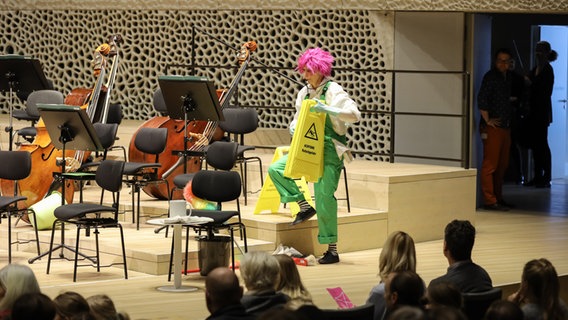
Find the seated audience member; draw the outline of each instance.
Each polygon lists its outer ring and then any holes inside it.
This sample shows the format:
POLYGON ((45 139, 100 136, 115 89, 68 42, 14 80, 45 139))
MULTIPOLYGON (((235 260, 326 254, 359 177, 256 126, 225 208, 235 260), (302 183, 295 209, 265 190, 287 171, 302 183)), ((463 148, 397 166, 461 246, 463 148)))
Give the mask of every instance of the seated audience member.
POLYGON ((435 279, 430 282, 430 286, 440 282, 446 282, 453 283, 462 293, 477 292, 483 292, 492 289, 492 280, 486 271, 481 267, 472 261, 471 255, 474 244, 476 231, 474 226, 467 220, 454 220, 445 227, 444 243, 443 252, 448 261, 449 265, 446 274, 435 279))
POLYGON ((248 313, 258 316, 263 312, 271 308, 279 306, 281 307, 289 301, 289 297, 283 293, 276 292, 276 288, 280 272, 280 268, 278 262, 274 256, 262 251, 252 251, 246 253, 241 260, 240 270, 243 281, 247 290, 243 296, 241 301, 248 313))
POLYGON ((11 320, 53 320, 56 315, 56 307, 54 302, 47 295, 37 292, 33 293, 29 293, 22 295, 14 302, 11 316, 11 320))
POLYGON ((27 293, 40 293, 39 285, 32 269, 25 265, 13 264, 9 264, 0 269, 0 319, 9 319, 14 302, 21 296, 27 293))
POLYGON ((402 306, 397 309, 391 314, 389 319, 394 320, 425 320, 426 316, 424 312, 421 308, 410 306, 402 306))
POLYGON ((114 303, 110 297, 104 294, 100 294, 91 296, 86 299, 88 303, 92 313, 96 320, 128 320, 130 319, 129 315, 123 312, 118 312, 115 307, 114 303))
POLYGON ((372 288, 366 303, 374 304, 375 308, 374 315, 374 320, 380 320, 384 314, 385 308, 385 288, 385 280, 391 272, 410 271, 416 272, 416 258, 415 245, 413 239, 406 233, 401 231, 397 231, 390 234, 384 244, 379 257, 379 272, 380 282, 372 288))
POLYGON ((91 311, 88 303, 84 297, 76 292, 69 291, 60 294, 53 299, 56 306, 57 314, 55 320, 96 320, 91 311))
POLYGON ((451 283, 447 282, 439 282, 429 286, 427 289, 426 298, 426 309, 431 309, 440 306, 447 306, 452 307, 457 309, 461 309, 463 305, 463 301, 461 291, 451 283))
POLYGON ((280 270, 278 284, 276 288, 277 292, 285 293, 290 299, 286 306, 291 309, 296 309, 300 306, 306 304, 313 304, 311 295, 302 283, 300 275, 297 266, 292 258, 287 255, 279 254, 275 256, 279 264, 280 270))
POLYGON ((385 282, 385 292, 386 310, 383 319, 390 319, 391 314, 402 306, 407 306, 416 307, 423 309, 422 301, 423 301, 425 293, 425 285, 422 279, 419 275, 412 271, 406 270, 408 271, 394 272, 390 273, 385 282))
POLYGON ((463 313, 461 309, 449 306, 440 305, 427 310, 426 318, 430 320, 468 320, 468 317, 463 313))
POLYGON ((205 282, 205 291, 206 305, 211 315, 206 320, 221 319, 256 319, 253 316, 248 314, 243 306, 240 302, 243 296, 243 287, 240 285, 237 277, 231 269, 224 267, 218 267, 208 273, 205 282))
POLYGON ((532 260, 526 263, 523 270, 521 282, 519 290, 510 296, 509 300, 513 302, 519 306, 523 312, 525 320, 534 320, 539 319, 553 320, 568 319, 568 309, 565 303, 560 299, 560 287, 557 273, 551 262, 544 258, 532 260))
POLYGON ((257 319, 260 320, 305 320, 316 319, 320 320, 322 318, 307 318, 302 314, 286 308, 272 308, 262 313, 257 319))
POLYGON ((491 304, 486 313, 484 319, 487 320, 523 320, 524 316, 522 311, 519 306, 512 302, 507 300, 497 300, 491 304))

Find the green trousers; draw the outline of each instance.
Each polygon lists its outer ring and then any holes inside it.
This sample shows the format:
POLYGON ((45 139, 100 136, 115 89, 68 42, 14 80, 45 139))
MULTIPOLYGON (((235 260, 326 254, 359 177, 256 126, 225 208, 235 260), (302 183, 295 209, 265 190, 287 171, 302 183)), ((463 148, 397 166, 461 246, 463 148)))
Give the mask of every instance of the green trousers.
MULTIPOLYGON (((334 195, 338 185, 339 179, 343 165, 343 161, 338 156, 331 138, 326 135, 324 141, 324 163, 323 174, 319 181, 315 183, 314 188, 316 208, 318 223, 318 240, 320 244, 336 243, 338 238, 337 225, 337 201, 334 195)), ((294 180, 284 176, 284 171, 289 155, 285 155, 269 166, 268 171, 269 175, 280 195, 282 203, 295 202, 305 199, 294 180)))

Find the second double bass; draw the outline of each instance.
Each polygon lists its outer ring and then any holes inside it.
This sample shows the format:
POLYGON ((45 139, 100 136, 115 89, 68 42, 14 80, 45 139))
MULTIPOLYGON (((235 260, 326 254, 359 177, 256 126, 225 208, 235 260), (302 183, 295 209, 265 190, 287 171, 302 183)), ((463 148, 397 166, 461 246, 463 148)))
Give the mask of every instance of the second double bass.
MULTIPOLYGON (((184 173, 184 166, 179 164, 180 155, 174 154, 175 150, 183 150, 186 146, 188 151, 203 151, 204 147, 213 141, 219 140, 223 137, 224 133, 217 125, 216 121, 188 121, 186 133, 185 128, 185 121, 173 119, 167 116, 157 116, 143 123, 138 130, 141 128, 168 128, 167 147, 160 155, 159 160, 162 166, 158 171, 158 176, 161 177, 167 172, 167 179, 170 186, 173 186, 173 178, 178 175, 184 173), (185 136, 189 138, 185 142, 185 136)), ((250 41, 243 44, 238 52, 237 58, 240 65, 240 69, 227 90, 217 90, 217 94, 220 101, 221 109, 225 108, 229 103, 230 99, 236 90, 237 85, 245 71, 250 59, 250 53, 257 49, 257 45, 255 41, 250 41)), ((170 199, 165 184, 150 184, 143 188, 144 192, 152 197, 159 199, 170 199)), ((136 149, 134 142, 136 136, 136 132, 131 139, 129 150, 129 161, 142 162, 154 162, 155 158, 144 154, 136 149)), ((186 159, 186 173, 198 172, 201 168, 201 157, 197 156, 188 156, 186 159)), ((183 198, 181 192, 172 195, 177 199, 183 198)), ((154 99, 163 99, 163 97, 155 96, 154 99)))

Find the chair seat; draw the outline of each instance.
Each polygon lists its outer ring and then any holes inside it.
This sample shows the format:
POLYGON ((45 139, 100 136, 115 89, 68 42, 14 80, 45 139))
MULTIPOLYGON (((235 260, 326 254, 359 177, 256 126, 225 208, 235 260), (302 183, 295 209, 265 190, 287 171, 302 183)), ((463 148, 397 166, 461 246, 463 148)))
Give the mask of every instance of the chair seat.
POLYGON ((12 197, 4 196, 0 196, 0 208, 3 208, 14 203, 19 202, 17 201, 27 200, 27 197, 21 196, 12 197))
MULTIPOLYGON (((239 215, 239 211, 228 211, 206 210, 199 210, 191 209, 191 215, 193 216, 206 217, 211 218, 215 221, 205 224, 200 226, 213 226, 225 223, 231 218, 239 215)), ((188 212, 189 214, 189 209, 188 212)))
POLYGON ((186 174, 181 174, 174 177, 173 182, 176 188, 181 189, 185 188, 185 187, 193 178, 195 174, 196 173, 188 173, 186 174))
POLYGON ((17 110, 13 110, 12 115, 15 118, 19 120, 33 121, 37 121, 39 120, 39 116, 37 116, 29 115, 25 110, 19 109, 15 109, 17 110))
POLYGON ((123 174, 128 175, 133 175, 137 174, 140 170, 148 168, 148 169, 153 168, 157 168, 161 167, 161 163, 153 163, 133 162, 126 162, 124 167, 123 174))
POLYGON ((55 217, 61 220, 67 220, 84 215, 89 213, 106 212, 115 212, 115 209, 113 207, 105 206, 97 204, 83 203, 76 203, 58 207, 54 211, 55 217))
POLYGON ((37 135, 37 131, 36 127, 25 127, 18 130, 18 135, 23 136, 35 136, 37 135))

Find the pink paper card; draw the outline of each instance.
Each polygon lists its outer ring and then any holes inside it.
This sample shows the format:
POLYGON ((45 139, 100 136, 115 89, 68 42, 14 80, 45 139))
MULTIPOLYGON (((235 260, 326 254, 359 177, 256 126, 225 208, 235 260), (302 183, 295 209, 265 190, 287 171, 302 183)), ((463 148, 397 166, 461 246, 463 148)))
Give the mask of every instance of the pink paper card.
POLYGON ((335 287, 337 288, 327 288, 328 291, 334 300, 335 300, 339 307, 339 309, 347 309, 355 307, 355 306, 350 300, 345 293, 340 287, 335 287))

